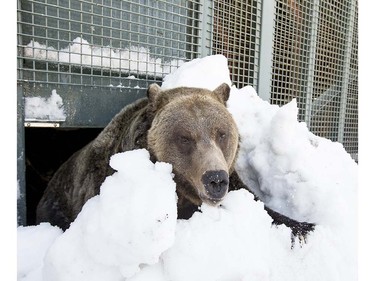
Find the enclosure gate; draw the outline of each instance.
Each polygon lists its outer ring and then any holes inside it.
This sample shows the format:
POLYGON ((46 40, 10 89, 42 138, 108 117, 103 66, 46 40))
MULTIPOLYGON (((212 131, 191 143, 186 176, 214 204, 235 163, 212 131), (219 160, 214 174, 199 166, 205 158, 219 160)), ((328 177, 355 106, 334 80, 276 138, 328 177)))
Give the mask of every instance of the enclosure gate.
POLYGON ((223 54, 227 57, 232 81, 238 87, 252 85, 258 92, 259 96, 273 104, 283 105, 296 97, 299 108, 299 120, 306 122, 313 133, 342 143, 347 151, 357 161, 358 143, 358 81, 357 77, 358 23, 358 9, 356 0, 339 1, 299 0, 163 0, 18 0, 17 10, 18 54, 17 60, 18 106, 18 183, 19 193, 18 204, 19 224, 25 224, 25 191, 24 126, 83 127, 104 127, 123 106, 145 95, 145 90, 150 82, 161 82, 163 77, 181 65, 184 61, 213 54, 223 54), (55 103, 64 107, 63 115, 47 113, 37 116, 25 106, 25 102, 31 103, 35 97, 45 98, 44 103, 55 103))

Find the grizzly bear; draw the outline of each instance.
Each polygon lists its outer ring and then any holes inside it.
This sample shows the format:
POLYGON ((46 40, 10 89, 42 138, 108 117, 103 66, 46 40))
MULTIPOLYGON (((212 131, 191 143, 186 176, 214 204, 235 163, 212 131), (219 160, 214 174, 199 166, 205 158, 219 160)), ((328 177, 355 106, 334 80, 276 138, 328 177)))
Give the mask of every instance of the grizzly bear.
POLYGON ((178 198, 178 217, 187 218, 204 202, 214 205, 218 204, 228 192, 229 182, 229 175, 233 170, 238 148, 239 138, 236 125, 231 115, 227 110, 225 104, 229 96, 230 89, 227 84, 223 84, 213 91, 205 89, 182 87, 164 91, 156 84, 151 84, 147 92, 147 97, 127 106, 119 113, 113 119, 93 141, 77 152, 61 166, 50 181, 44 194, 37 207, 37 223, 47 221, 64 229, 68 228, 70 224, 76 217, 87 200, 99 193, 100 187, 105 178, 114 172, 109 165, 109 158, 116 153, 136 149, 145 148, 149 150, 152 160, 172 163, 178 198))
MULTIPOLYGON (((200 88, 181 87, 163 91, 157 84, 151 84, 148 89, 147 96, 123 108, 93 141, 74 154, 59 168, 50 181, 37 207, 37 223, 46 221, 65 230, 76 217, 87 200, 99 193, 101 184, 107 176, 111 175, 114 171, 109 165, 109 159, 114 154, 135 149, 146 148, 150 153, 152 161, 160 161, 172 164, 178 199, 177 205, 178 213, 178 218, 187 219, 196 211, 203 202, 213 205, 218 205, 230 190, 246 188, 234 170, 237 153, 239 149, 239 134, 235 122, 226 107, 226 102, 229 97, 230 87, 224 82, 213 91, 200 88)), ((277 217, 276 223, 284 223, 283 216, 271 210, 267 210, 273 217, 277 217)), ((287 223, 291 219, 285 218, 287 223)))

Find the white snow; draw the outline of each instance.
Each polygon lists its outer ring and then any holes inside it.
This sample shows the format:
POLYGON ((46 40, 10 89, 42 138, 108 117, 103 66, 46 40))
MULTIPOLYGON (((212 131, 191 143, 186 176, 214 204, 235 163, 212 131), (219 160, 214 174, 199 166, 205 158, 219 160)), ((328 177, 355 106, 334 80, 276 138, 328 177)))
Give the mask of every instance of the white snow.
MULTIPOLYGON (((134 281, 155 280, 159 281, 200 280, 282 280, 341 281, 357 279, 357 247, 356 224, 357 165, 339 144, 316 136, 309 132, 305 124, 297 121, 297 108, 295 100, 281 107, 261 100, 251 86, 240 89, 232 87, 228 107, 238 125, 241 137, 241 145, 237 167, 242 178, 267 205, 288 216, 316 223, 316 229, 308 235, 306 243, 291 248, 290 229, 284 226, 271 226, 271 219, 264 210, 263 203, 254 199, 247 190, 230 191, 220 207, 202 206, 201 213, 197 212, 188 220, 176 220, 176 198, 171 165, 163 163, 150 163, 146 150, 138 150, 115 155, 111 159, 111 165, 117 172, 103 183, 100 194, 87 202, 77 219, 65 233, 59 235, 55 241, 47 240, 43 246, 33 243, 33 235, 22 235, 26 229, 31 228, 33 232, 45 233, 57 229, 45 224, 18 229, 18 243, 32 246, 28 249, 18 247, 19 270, 17 279, 30 281, 53 280, 129 280, 134 281), (25 264, 28 255, 38 255, 34 264, 25 264)), ((205 87, 213 90, 223 82, 230 84, 229 73, 225 57, 217 55, 189 62, 165 78, 162 87, 166 89, 181 86, 205 87)))
POLYGON ((54 88, 50 97, 46 98, 38 97, 25 97, 25 121, 65 121, 66 115, 64 109, 63 101, 60 95, 59 96, 54 88))
POLYGON ((92 45, 88 41, 81 37, 77 37, 66 47, 59 50, 32 40, 24 47, 24 56, 40 60, 57 61, 55 62, 76 64, 98 68, 105 68, 113 70, 111 71, 130 72, 140 74, 152 73, 157 76, 161 76, 169 73, 185 62, 183 58, 165 62, 160 58, 155 58, 150 52, 149 48, 132 46, 128 48, 120 49, 113 48, 109 46, 92 45))
POLYGON ((172 168, 170 164, 162 163, 153 164, 149 159, 149 154, 145 149, 117 154, 111 157, 110 164, 112 168, 119 171, 106 179, 101 188, 100 196, 96 196, 88 201, 77 218, 68 230, 56 240, 47 253, 43 270, 44 280, 118 280, 124 277, 131 277, 140 270, 140 266, 157 263, 161 254, 173 244, 177 216, 175 184, 172 178, 172 168))
POLYGON ((247 87, 239 90, 232 87, 228 108, 234 117, 239 128, 242 141, 237 164, 237 169, 245 182, 252 188, 258 197, 270 207, 275 210, 297 220, 325 224, 343 223, 348 220, 348 216, 356 214, 357 165, 345 151, 342 145, 317 136, 309 132, 305 123, 297 121, 298 107, 295 99, 281 107, 272 105, 260 99, 253 88, 247 87))
POLYGON ((190 87, 205 88, 213 90, 222 83, 227 83, 230 87, 232 84, 230 77, 230 73, 227 64, 227 58, 222 55, 215 55, 213 56, 209 56, 202 58, 198 58, 184 64, 177 69, 171 74, 164 77, 163 82, 161 88, 164 90, 173 88, 178 87, 190 87))
POLYGON ((47 251, 56 239, 58 237, 62 234, 62 230, 60 228, 51 226, 49 223, 42 223, 38 226, 18 227, 17 236, 17 249, 18 253, 17 262, 17 270, 18 280, 42 280, 41 272, 43 265, 43 260, 47 251))

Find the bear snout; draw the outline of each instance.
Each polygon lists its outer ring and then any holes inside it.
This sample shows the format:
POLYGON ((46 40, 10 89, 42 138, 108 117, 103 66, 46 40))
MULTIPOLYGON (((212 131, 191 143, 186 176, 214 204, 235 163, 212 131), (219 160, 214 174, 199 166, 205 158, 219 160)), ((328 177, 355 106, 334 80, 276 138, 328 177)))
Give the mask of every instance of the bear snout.
POLYGON ((223 170, 215 170, 211 171, 206 171, 203 175, 201 180, 205 188, 207 194, 210 199, 215 201, 217 200, 221 200, 226 194, 228 190, 229 182, 229 177, 227 172, 223 170))

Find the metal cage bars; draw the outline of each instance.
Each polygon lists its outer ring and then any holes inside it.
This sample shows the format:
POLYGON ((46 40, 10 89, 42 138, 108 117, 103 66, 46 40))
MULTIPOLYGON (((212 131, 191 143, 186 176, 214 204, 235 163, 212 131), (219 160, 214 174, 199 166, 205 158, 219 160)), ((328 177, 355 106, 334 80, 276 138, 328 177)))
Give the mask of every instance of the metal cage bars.
POLYGON ((358 146, 358 112, 357 103, 358 95, 357 74, 358 46, 357 33, 358 9, 356 0, 349 1, 322 1, 318 0, 306 1, 292 1, 274 0, 276 1, 263 1, 259 81, 258 90, 260 96, 274 104, 283 105, 293 98, 297 99, 300 120, 306 122, 310 130, 317 135, 336 141, 342 142, 347 151, 357 160, 358 146))
POLYGON ((261 10, 262 1, 252 0, 253 1, 230 0, 215 0, 213 4, 214 8, 213 13, 214 22, 212 36, 212 53, 215 54, 219 53, 225 55, 228 60, 228 66, 230 70, 232 82, 239 88, 247 85, 258 86, 258 77, 259 55, 260 40, 261 10))
POLYGON ((136 1, 100 0, 20 0, 18 10, 18 57, 23 63, 18 65, 19 74, 18 79, 23 82, 32 83, 56 84, 109 87, 116 86, 131 87, 134 83, 125 77, 155 80, 160 80, 162 76, 179 66, 185 61, 198 56, 199 43, 202 33, 200 1, 163 1, 141 0, 136 1), (122 85, 123 81, 127 81, 129 85, 122 85))
MULTIPOLYGON (((358 111, 357 106, 358 93, 357 84, 357 1, 283 0, 253 1, 229 0, 200 1, 108 0, 18 0, 18 82, 28 85, 27 89, 41 85, 78 86, 136 91, 146 88, 149 81, 160 81, 163 76, 186 60, 211 54, 221 53, 227 56, 233 82, 238 87, 250 84, 258 90, 260 96, 274 104, 281 105, 296 97, 300 109, 299 119, 306 122, 310 129, 318 135, 342 142, 348 151, 354 155, 358 149, 357 138, 358 111)), ((29 91, 32 96, 37 90, 29 91)))

